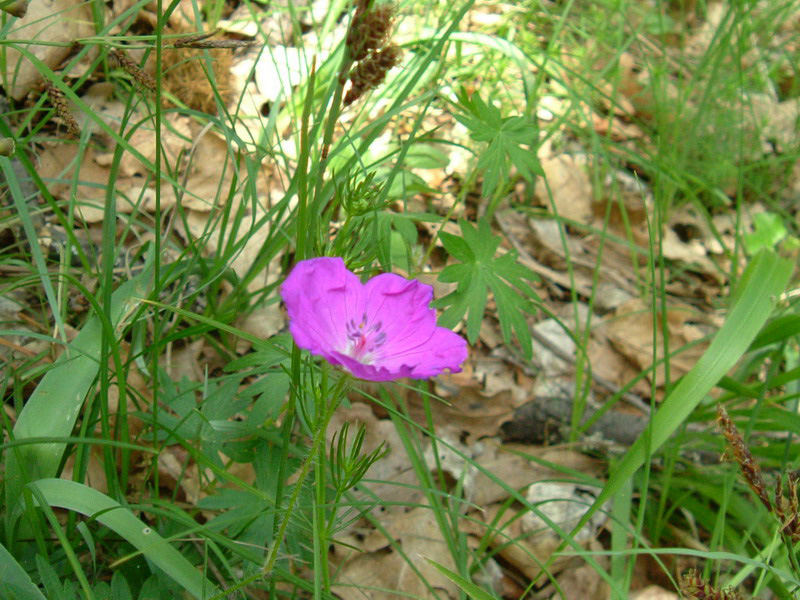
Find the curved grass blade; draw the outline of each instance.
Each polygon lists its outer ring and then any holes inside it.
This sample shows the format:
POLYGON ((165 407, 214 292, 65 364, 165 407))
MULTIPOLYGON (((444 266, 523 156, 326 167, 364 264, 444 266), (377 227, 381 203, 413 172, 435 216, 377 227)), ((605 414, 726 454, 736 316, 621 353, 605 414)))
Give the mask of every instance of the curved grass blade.
MULTIPOLYGON (((81 331, 65 349, 39 383, 20 413, 13 431, 13 439, 17 441, 35 437, 66 438, 71 434, 84 401, 96 378, 99 370, 104 327, 118 331, 139 304, 139 298, 146 295, 151 271, 146 269, 136 277, 120 285, 112 296, 109 320, 97 313, 88 320, 81 331)), ((65 448, 64 441, 16 446, 6 454, 5 474, 6 524, 10 526, 18 513, 14 510, 26 482, 55 476, 65 448)))
POLYGON ((572 537, 586 524, 594 513, 617 493, 654 452, 667 441, 707 394, 744 354, 774 310, 776 299, 784 291, 793 271, 794 264, 770 251, 764 250, 753 259, 744 272, 734 296, 736 300, 725 322, 706 351, 691 370, 680 381, 663 402, 653 417, 650 425, 635 442, 619 464, 591 507, 572 532, 572 537))
POLYGON ((182 586, 189 594, 201 600, 219 593, 219 589, 210 582, 166 540, 135 516, 128 508, 124 507, 106 495, 85 485, 73 481, 58 479, 43 479, 30 484, 37 489, 49 506, 68 509, 90 517, 111 529, 136 548, 150 561, 182 586))
POLYGON ((424 559, 445 577, 454 583, 465 593, 471 598, 475 600, 497 600, 496 596, 490 594, 475 584, 458 574, 441 565, 430 559, 426 558, 424 559))
POLYGON ((2 544, 0 544, 0 582, 2 582, 3 594, 8 594, 6 597, 14 598, 18 600, 45 600, 45 597, 33 582, 27 573, 2 544))

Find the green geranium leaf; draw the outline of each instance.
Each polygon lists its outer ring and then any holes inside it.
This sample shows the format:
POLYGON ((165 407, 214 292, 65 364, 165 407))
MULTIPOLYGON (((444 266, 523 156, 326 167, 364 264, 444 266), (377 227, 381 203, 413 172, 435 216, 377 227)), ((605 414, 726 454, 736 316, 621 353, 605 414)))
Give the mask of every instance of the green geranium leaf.
POLYGON ((477 167, 484 175, 483 196, 491 198, 500 186, 505 185, 508 181, 511 163, 515 166, 520 174, 529 182, 533 182, 535 175, 544 175, 534 148, 538 140, 538 130, 533 120, 522 116, 502 117, 500 110, 490 101, 486 104, 476 93, 470 97, 463 89, 458 96, 460 106, 464 112, 454 116, 469 129, 471 138, 476 141, 488 143, 488 147, 481 154, 477 167))
POLYGON ((535 280, 536 274, 517 262, 517 255, 511 251, 495 258, 501 238, 492 234, 488 221, 483 217, 477 227, 465 220, 459 221, 462 237, 442 232, 441 238, 446 251, 459 262, 446 267, 439 275, 439 282, 459 284, 455 291, 434 302, 434 307, 445 309, 439 319, 439 324, 444 327, 453 328, 466 314, 467 336, 470 343, 474 343, 478 337, 489 295, 493 294, 504 339, 508 344, 516 336, 524 355, 529 359, 532 355, 532 342, 525 314, 535 312, 535 302, 539 298, 527 282, 535 280))

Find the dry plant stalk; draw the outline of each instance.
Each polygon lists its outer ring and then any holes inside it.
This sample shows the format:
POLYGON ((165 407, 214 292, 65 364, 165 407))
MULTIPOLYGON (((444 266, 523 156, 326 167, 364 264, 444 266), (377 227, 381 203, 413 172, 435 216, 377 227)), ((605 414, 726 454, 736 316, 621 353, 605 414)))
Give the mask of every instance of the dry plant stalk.
POLYGON ((681 577, 681 593, 691 600, 744 600, 744 596, 736 590, 732 588, 718 589, 703 580, 696 570, 692 569, 681 577))
POLYGON ((219 33, 220 29, 216 29, 210 32, 207 32, 190 35, 177 39, 173 45, 174 48, 216 49, 234 49, 248 47, 255 45, 255 41, 249 41, 229 39, 214 40, 208 39, 219 33))
POLYGON ((719 404, 717 414, 718 423, 733 452, 734 458, 738 464, 747 483, 768 511, 773 512, 772 506, 760 468, 753 457, 743 438, 733 423, 724 407, 719 404))
POLYGON ((109 56, 113 58, 120 66, 124 70, 133 77, 138 84, 150 91, 154 91, 156 86, 155 81, 151 74, 142 69, 139 65, 122 51, 112 48, 109 52, 109 56))
POLYGON ((75 118, 70 109, 69 104, 63 92, 59 89, 50 81, 46 79, 44 86, 49 99, 56 112, 67 128, 68 133, 76 136, 80 136, 80 128, 75 118))

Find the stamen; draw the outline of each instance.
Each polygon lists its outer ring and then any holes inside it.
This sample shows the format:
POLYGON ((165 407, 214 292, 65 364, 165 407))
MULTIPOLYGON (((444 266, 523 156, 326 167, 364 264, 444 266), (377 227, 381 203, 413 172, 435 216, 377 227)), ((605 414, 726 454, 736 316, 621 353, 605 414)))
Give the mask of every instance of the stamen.
POLYGON ((383 346, 387 338, 386 332, 381 331, 383 325, 381 320, 372 325, 368 324, 368 318, 366 312, 361 317, 361 322, 357 324, 354 319, 350 319, 346 324, 346 334, 349 341, 345 353, 357 360, 363 363, 371 363, 374 358, 371 354, 382 346, 383 346))

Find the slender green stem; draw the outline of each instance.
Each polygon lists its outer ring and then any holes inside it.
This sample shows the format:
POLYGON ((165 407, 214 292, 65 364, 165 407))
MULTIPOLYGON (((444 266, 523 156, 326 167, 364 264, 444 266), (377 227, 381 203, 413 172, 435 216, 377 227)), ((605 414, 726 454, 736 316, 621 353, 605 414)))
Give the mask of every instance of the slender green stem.
MULTIPOLYGON (((325 513, 327 489, 326 484, 324 450, 315 462, 315 501, 313 517, 314 547, 315 600, 321 600, 323 591, 330 592, 330 581, 327 556, 328 538, 328 527, 325 513)), ((323 431, 327 432, 327 423, 323 431)))
POLYGON ((273 541, 267 560, 262 570, 262 574, 269 574, 272 570, 276 561, 279 549, 286 532, 290 518, 295 506, 304 482, 311 470, 312 466, 319 456, 325 442, 327 429, 335 408, 338 404, 338 400, 342 398, 347 378, 343 377, 337 383, 330 396, 331 404, 325 411, 321 422, 318 426, 313 439, 311 450, 304 460, 287 506, 276 537, 273 541))

